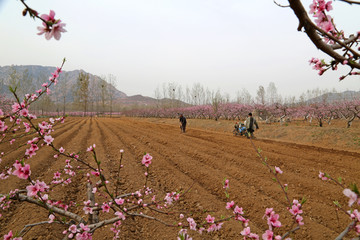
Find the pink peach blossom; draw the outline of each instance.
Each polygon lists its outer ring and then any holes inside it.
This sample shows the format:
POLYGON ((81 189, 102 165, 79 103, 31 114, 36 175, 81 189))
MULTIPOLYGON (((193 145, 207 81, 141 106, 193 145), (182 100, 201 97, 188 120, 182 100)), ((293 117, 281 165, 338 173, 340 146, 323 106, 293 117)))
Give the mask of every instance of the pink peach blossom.
POLYGON ((77 228, 76 225, 72 224, 74 225, 71 225, 68 229, 70 232, 75 233, 77 232, 77 228))
POLYGON ((232 202, 227 202, 226 207, 226 209, 232 209, 233 208, 235 204, 234 201, 230 201, 232 202))
POLYGON ((239 232, 242 234, 240 235, 247 236, 251 233, 250 228, 251 227, 247 227, 243 229, 243 231, 239 232))
POLYGON ((224 186, 223 187, 224 189, 228 189, 229 187, 229 179, 226 179, 224 182, 224 186))
POLYGON ((115 211, 115 215, 117 215, 120 219, 125 220, 126 219, 125 215, 121 212, 117 211, 116 213, 115 211))
POLYGON ((275 166, 275 172, 280 174, 284 173, 283 172, 279 167, 275 166))
POLYGON ((189 224, 190 229, 196 231, 196 227, 197 225, 193 218, 189 218, 191 217, 187 218, 187 220, 189 224))
POLYGON ((11 239, 13 236, 13 234, 11 230, 10 230, 8 234, 4 235, 4 240, 11 240, 11 239))
POLYGON ((101 207, 103 212, 109 212, 110 208, 110 206, 108 204, 104 203, 101 207))
POLYGON ((52 214, 50 214, 49 217, 49 219, 48 223, 50 223, 54 222, 55 216, 52 214))
POLYGON ((48 145, 49 145, 53 142, 54 138, 50 135, 46 135, 44 138, 44 142, 48 145))
POLYGON ((303 225, 305 224, 301 221, 303 221, 303 217, 299 215, 297 215, 295 219, 296 219, 296 221, 300 226, 303 225))
POLYGON ((116 204, 120 205, 124 204, 124 202, 125 200, 121 198, 117 199, 115 199, 116 204))
MULTIPOLYGON (((50 40, 53 36, 58 41, 61 37, 61 33, 67 31, 63 28, 67 25, 66 24, 61 22, 61 20, 56 20, 55 17, 55 12, 51 9, 49 15, 44 14, 42 15, 41 16, 45 22, 42 22, 42 26, 38 27, 39 32, 38 35, 46 34, 45 35, 45 39, 50 40)), ((56 72, 53 76, 55 80, 58 72, 56 72)))
POLYGON ((17 161, 17 162, 12 165, 16 168, 15 169, 12 174, 17 176, 18 177, 22 179, 27 179, 30 175, 31 173, 30 166, 29 164, 25 164, 23 167, 22 164, 17 161))
POLYGON ((325 181, 328 180, 329 180, 326 176, 325 178, 325 173, 324 173, 320 171, 319 172, 319 177, 320 179, 325 181))
POLYGON ((244 209, 237 206, 234 208, 234 214, 244 214, 243 210, 244 209))
POLYGON ((270 230, 266 230, 266 232, 262 235, 262 239, 265 240, 273 240, 273 232, 270 230))
POLYGON ((349 198, 349 200, 348 204, 350 208, 352 206, 355 201, 356 203, 357 198, 358 198, 357 194, 352 191, 349 189, 344 189, 343 192, 343 194, 349 198))
POLYGON ((209 223, 214 223, 215 217, 213 217, 210 215, 209 214, 206 218, 206 221, 209 223))
POLYGON ((273 212, 268 219, 268 223, 269 227, 271 225, 274 227, 281 227, 281 222, 277 219, 279 219, 279 214, 276 214, 273 212))
POLYGON ((55 20, 54 16, 55 18, 55 12, 52 10, 50 10, 49 15, 45 14, 42 14, 40 17, 46 21, 53 21, 55 20))
POLYGON ((142 163, 142 164, 146 166, 146 167, 150 167, 148 166, 151 164, 152 156, 148 154, 146 154, 143 156, 142 163))

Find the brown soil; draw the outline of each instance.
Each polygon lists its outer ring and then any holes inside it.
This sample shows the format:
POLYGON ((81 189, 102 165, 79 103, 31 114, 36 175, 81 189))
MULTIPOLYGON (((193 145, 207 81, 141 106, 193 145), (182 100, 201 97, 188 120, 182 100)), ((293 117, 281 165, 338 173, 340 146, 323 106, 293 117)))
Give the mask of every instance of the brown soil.
MULTIPOLYGON (((225 177, 230 179, 230 197, 240 206, 244 208, 246 216, 251 219, 250 225, 253 232, 261 234, 267 229, 266 221, 262 219, 266 207, 273 207, 276 212, 281 214, 280 220, 284 226, 275 231, 280 234, 288 231, 291 217, 286 209, 287 203, 281 190, 272 180, 272 176, 260 161, 249 140, 243 137, 234 137, 232 133, 233 121, 190 120, 186 134, 181 134, 177 119, 88 118, 68 118, 66 123, 58 126, 54 134, 56 146, 62 146, 68 151, 81 151, 80 156, 92 162, 92 157, 84 150, 95 142, 98 157, 110 182, 114 182, 120 150, 124 148, 124 179, 121 190, 126 193, 140 189, 144 183, 144 169, 140 161, 145 151, 153 156, 150 184, 162 194, 173 190, 185 190, 192 186, 191 191, 187 193, 174 210, 174 216, 162 216, 165 221, 173 224, 180 211, 199 220, 201 216, 206 217, 208 213, 218 218, 231 214, 225 209, 226 199, 221 183, 225 177)), ((306 197, 307 201, 303 208, 305 225, 292 236, 293 239, 333 239, 344 229, 350 221, 342 212, 337 212, 332 202, 337 199, 346 207, 347 201, 340 188, 334 184, 321 181, 318 177, 319 170, 326 172, 335 177, 341 176, 346 184, 359 182, 360 162, 359 128, 345 129, 341 124, 324 128, 304 125, 300 122, 285 126, 273 125, 260 125, 260 130, 256 132, 257 139, 253 140, 256 147, 261 149, 271 165, 280 167, 284 172, 280 177, 282 183, 288 183, 290 199, 306 197)), ((129 218, 123 224, 122 239, 175 239, 179 228, 166 227, 158 222, 137 218, 133 219, 129 218)), ((47 213, 32 205, 16 203, 0 218, 0 237, 10 230, 20 231, 24 225, 47 220, 47 213)), ((45 146, 30 161, 32 168, 32 176, 39 176, 40 180, 51 181, 54 172, 63 168, 65 158, 54 159, 52 150, 45 146)), ((81 171, 69 186, 57 189, 55 196, 66 202, 73 200, 81 204, 86 199, 85 172, 81 171)), ((211 234, 200 235, 192 231, 190 233, 193 239, 240 239, 241 224, 231 221, 226 223, 221 231, 211 234)), ((59 225, 43 225, 32 228, 24 239, 61 239, 63 228, 59 225), (49 233, 55 230, 60 233, 49 233)), ((28 183, 13 176, 0 182, 0 193, 5 193, 14 188, 24 188, 28 183)), ((13 159, 21 158, 25 148, 16 149, 7 145, 0 145, 0 151, 11 152, 0 165, 1 169, 5 166, 13 163, 13 159)), ((93 239, 113 239, 109 226, 96 232, 93 239)), ((81 206, 76 213, 83 215, 81 206)))

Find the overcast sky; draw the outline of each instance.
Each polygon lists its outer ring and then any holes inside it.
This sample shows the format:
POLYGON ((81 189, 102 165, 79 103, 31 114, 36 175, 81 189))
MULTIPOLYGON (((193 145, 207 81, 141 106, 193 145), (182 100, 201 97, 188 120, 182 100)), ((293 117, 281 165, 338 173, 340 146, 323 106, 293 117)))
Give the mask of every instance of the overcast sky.
MULTIPOLYGON (((167 82, 174 82, 184 87, 199 83, 211 90, 225 92, 234 99, 237 91, 244 87, 255 97, 257 88, 262 84, 265 88, 273 81, 282 97, 293 95, 297 96, 311 88, 346 90, 360 90, 360 76, 351 77, 339 82, 340 72, 327 72, 321 78, 309 65, 308 61, 311 57, 328 58, 317 50, 304 33, 297 31, 298 21, 290 8, 281 8, 275 5, 272 0, 84 0, 26 0, 28 5, 42 14, 48 14, 51 9, 56 12, 55 18, 60 18, 66 25, 67 32, 57 41, 53 39, 49 41, 35 33, 42 22, 22 16, 23 7, 20 1, 10 0, 0 0, 0 66, 13 65, 32 65, 59 66, 63 58, 68 59, 63 70, 67 71, 81 69, 99 76, 110 74, 116 75, 118 89, 129 95, 141 94, 147 96, 154 96, 155 88, 167 82)), ((336 1, 332 13, 338 28, 344 29, 347 34, 360 30, 359 6, 352 6, 336 1)), ((304 0, 304 5, 307 9, 312 1, 304 0)), ((278 0, 279 3, 286 4, 286 0, 278 0)))

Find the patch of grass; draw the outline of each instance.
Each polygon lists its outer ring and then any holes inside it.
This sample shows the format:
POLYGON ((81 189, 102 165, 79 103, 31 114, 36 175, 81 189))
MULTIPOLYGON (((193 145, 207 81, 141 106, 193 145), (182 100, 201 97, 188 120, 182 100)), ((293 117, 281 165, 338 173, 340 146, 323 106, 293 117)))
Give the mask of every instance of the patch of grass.
POLYGON ((355 144, 360 145, 360 137, 354 137, 354 139, 353 139, 355 144))

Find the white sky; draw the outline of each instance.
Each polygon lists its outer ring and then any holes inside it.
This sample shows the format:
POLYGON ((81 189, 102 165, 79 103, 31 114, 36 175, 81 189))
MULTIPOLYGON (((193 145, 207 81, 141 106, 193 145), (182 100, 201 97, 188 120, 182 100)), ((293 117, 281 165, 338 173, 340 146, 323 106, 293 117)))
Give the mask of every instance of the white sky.
MULTIPOLYGON (((274 82, 279 92, 283 97, 293 95, 297 96, 309 89, 315 88, 360 91, 360 77, 351 77, 339 82, 340 72, 326 73, 320 78, 307 62, 312 57, 325 58, 323 54, 318 51, 305 34, 297 31, 298 21, 290 8, 281 8, 275 5, 272 0, 114 0, 27 0, 28 5, 40 13, 48 14, 50 9, 56 12, 55 18, 60 18, 66 25, 67 33, 63 34, 60 41, 52 40, 48 41, 43 37, 36 34, 41 22, 21 15, 23 7, 20 1, 8 0, 0 0, 0 66, 11 65, 34 65, 59 66, 63 58, 67 58, 64 70, 82 69, 96 75, 114 74, 117 79, 117 88, 129 95, 141 94, 147 96, 154 96, 155 88, 165 82, 176 82, 184 87, 199 83, 210 89, 228 93, 233 99, 237 91, 244 87, 255 97, 259 85, 268 86, 269 82, 274 82)), ((356 32, 360 29, 359 6, 352 6, 336 1, 331 15, 335 17, 335 23, 348 34, 356 32)), ((304 0, 304 5, 307 9, 312 1, 304 0)), ((286 0, 278 0, 279 3, 286 4, 286 0)))

